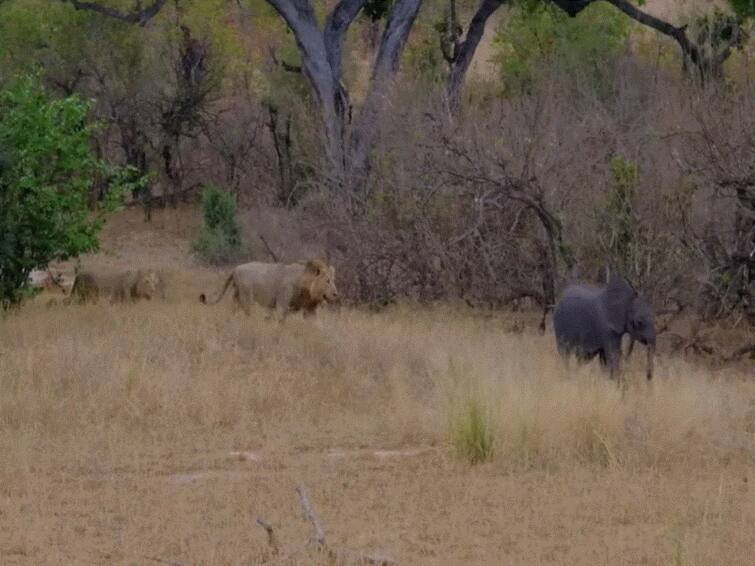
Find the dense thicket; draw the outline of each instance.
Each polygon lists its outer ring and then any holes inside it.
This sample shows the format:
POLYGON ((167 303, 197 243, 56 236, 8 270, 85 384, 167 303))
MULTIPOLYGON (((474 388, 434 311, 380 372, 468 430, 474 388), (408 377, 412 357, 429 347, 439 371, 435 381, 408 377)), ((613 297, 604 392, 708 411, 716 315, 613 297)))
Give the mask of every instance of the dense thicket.
MULTIPOLYGON (((152 180, 133 192, 131 203, 143 206, 147 220, 153 207, 197 199, 203 186, 214 185, 233 193, 241 206, 259 204, 288 208, 306 220, 306 239, 318 239, 338 264, 343 287, 353 300, 382 304, 406 295, 427 301, 457 296, 475 304, 503 304, 527 298, 547 306, 569 278, 601 279, 608 264, 624 272, 663 309, 690 306, 709 316, 755 316, 755 120, 752 82, 751 3, 730 2, 661 20, 646 12, 642 2, 573 0, 425 0, 310 2, 304 0, 186 1, 174 2, 4 0, 0 5, 0 87, 31 69, 38 69, 48 87, 63 96, 74 94, 94 100, 92 115, 104 123, 94 146, 96 154, 133 167, 152 180)), ((106 196, 93 187, 92 202, 106 196)))

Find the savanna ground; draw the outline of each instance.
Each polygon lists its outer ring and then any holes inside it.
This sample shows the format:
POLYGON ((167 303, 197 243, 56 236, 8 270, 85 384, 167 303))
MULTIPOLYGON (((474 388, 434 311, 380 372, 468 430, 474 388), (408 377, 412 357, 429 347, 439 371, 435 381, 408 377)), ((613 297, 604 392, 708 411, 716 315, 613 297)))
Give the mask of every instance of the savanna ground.
POLYGON ((218 289, 222 274, 196 265, 187 253, 194 222, 166 211, 147 230, 135 214, 121 214, 106 229, 104 252, 83 262, 104 267, 159 265, 169 277, 169 300, 131 305, 47 306, 44 296, 0 323, 0 564, 149 564, 155 559, 184 564, 256 564, 275 559, 257 517, 272 523, 282 548, 276 564, 328 564, 329 557, 301 549, 312 531, 299 506, 294 487, 304 486, 331 547, 388 556, 403 564, 574 564, 751 565, 755 548, 755 436, 755 385, 750 364, 713 369, 698 361, 661 353, 653 385, 643 382, 642 356, 636 354, 627 372, 629 385, 624 395, 594 367, 565 369, 556 356, 551 334, 537 335, 535 314, 474 311, 451 306, 399 306, 377 313, 346 306, 321 311, 315 321, 293 315, 282 324, 232 311, 228 300, 212 309, 196 302, 199 291, 218 289), (493 453, 490 461, 473 465, 457 451, 471 414, 479 415, 493 453))

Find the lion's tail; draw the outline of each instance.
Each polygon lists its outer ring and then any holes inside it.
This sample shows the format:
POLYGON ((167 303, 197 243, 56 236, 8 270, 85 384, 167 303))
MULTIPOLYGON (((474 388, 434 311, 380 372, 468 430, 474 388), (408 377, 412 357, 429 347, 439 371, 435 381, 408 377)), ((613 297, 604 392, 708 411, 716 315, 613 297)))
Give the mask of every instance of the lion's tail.
POLYGON ((231 273, 227 279, 220 293, 217 298, 213 301, 208 301, 206 296, 203 292, 199 297, 200 303, 205 304, 213 305, 218 303, 222 299, 232 282, 233 278, 233 273, 231 273))

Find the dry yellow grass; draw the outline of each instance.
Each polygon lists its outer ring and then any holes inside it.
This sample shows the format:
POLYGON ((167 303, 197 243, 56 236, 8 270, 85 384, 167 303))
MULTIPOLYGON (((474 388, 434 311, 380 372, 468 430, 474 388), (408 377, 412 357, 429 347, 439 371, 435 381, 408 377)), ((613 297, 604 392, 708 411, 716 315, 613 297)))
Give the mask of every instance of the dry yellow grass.
MULTIPOLYGON (((374 314, 350 308, 321 312, 315 321, 293 316, 280 325, 256 316, 232 315, 229 300, 213 308, 197 302, 198 292, 217 289, 223 275, 195 265, 186 253, 193 233, 191 213, 165 211, 146 228, 136 212, 121 214, 105 229, 105 252, 82 262, 86 267, 164 267, 169 285, 168 301, 127 305, 46 306, 45 296, 0 322, 0 564, 154 564, 147 556, 188 564, 259 564, 271 558, 265 532, 254 521, 260 516, 273 524, 285 553, 296 550, 310 537, 310 525, 303 519, 293 488, 304 485, 332 546, 387 555, 405 564, 751 565, 754 546, 755 384, 747 366, 716 371, 662 355, 652 387, 643 382, 640 354, 628 370, 630 385, 624 395, 594 367, 566 370, 555 354, 552 338, 529 331, 522 314, 483 313, 449 307, 431 309, 405 306, 374 314), (479 406, 492 440, 492 460, 473 466, 453 448, 468 404, 479 406)), ((276 564, 327 564, 325 556, 302 552, 276 564)))
MULTIPOLYGON (((751 564, 755 538, 752 416, 755 384, 735 376, 719 375, 664 357, 652 387, 643 384, 640 364, 629 371, 631 384, 624 396, 594 368, 566 371, 554 353, 550 336, 505 333, 506 315, 485 316, 453 308, 422 309, 403 307, 376 315, 345 308, 306 321, 296 316, 279 325, 260 316, 232 316, 228 303, 211 309, 194 303, 195 290, 216 280, 202 272, 174 273, 174 294, 167 303, 54 307, 35 304, 0 323, 0 561, 4 564, 148 563, 146 555, 193 564, 255 564, 269 558, 264 531, 253 522, 258 515, 275 524, 281 543, 293 550, 309 537, 309 529, 298 508, 293 486, 304 484, 333 545, 390 555, 406 564, 751 564), (471 397, 482 405, 495 433, 493 461, 474 467, 455 454, 450 441, 454 409, 471 397)), ((285 563, 310 564, 318 560, 311 554, 297 554, 285 563)))

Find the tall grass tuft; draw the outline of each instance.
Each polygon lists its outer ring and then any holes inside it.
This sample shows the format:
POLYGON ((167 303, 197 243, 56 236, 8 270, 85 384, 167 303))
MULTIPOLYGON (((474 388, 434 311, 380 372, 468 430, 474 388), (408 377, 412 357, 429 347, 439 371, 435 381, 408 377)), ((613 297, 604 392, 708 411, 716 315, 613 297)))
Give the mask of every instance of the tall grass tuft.
POLYGON ((474 465, 493 459, 495 434, 490 412, 485 409, 479 401, 473 398, 469 398, 463 403, 461 408, 452 414, 450 426, 451 439, 458 454, 474 465))

